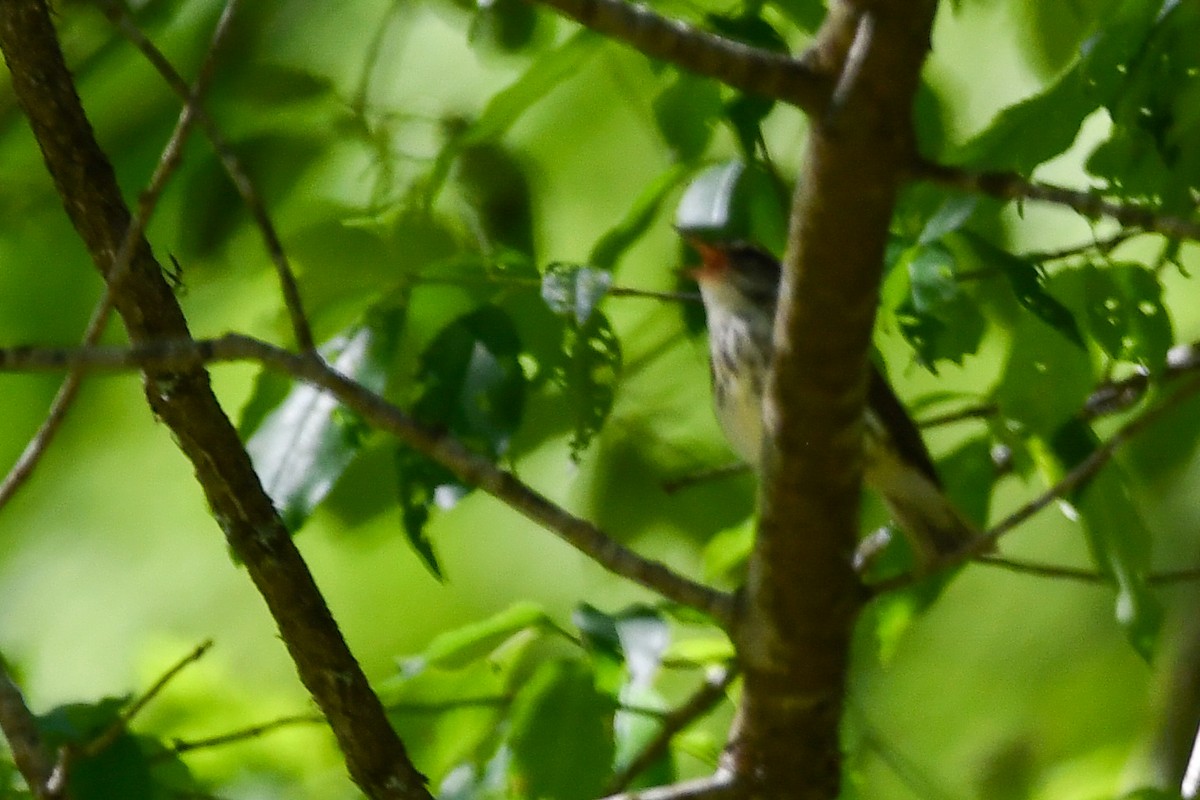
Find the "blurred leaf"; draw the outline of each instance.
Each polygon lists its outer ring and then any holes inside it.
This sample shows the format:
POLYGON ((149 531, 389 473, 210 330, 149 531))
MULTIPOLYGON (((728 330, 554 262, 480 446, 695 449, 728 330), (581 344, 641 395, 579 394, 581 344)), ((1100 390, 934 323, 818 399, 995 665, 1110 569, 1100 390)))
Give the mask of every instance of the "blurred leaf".
POLYGON ((515 634, 529 628, 556 626, 541 607, 529 601, 520 601, 487 619, 440 634, 434 638, 422 655, 422 660, 429 665, 449 669, 459 668, 486 656, 515 634))
POLYGON ((571 317, 577 326, 586 326, 600 301, 604 298, 612 283, 612 274, 605 270, 560 262, 549 265, 542 278, 541 293, 543 299, 554 313, 571 317))
POLYGON ((1195 4, 1170 1, 1141 3, 1144 8, 1125 11, 1129 32, 1122 35, 1138 37, 1124 43, 1130 55, 1121 63, 1122 69, 1109 71, 1103 78, 1111 93, 1105 103, 1113 123, 1108 140, 1100 144, 1086 163, 1089 171, 1107 181, 1122 197, 1148 200, 1173 213, 1191 213, 1196 192, 1200 190, 1200 149, 1194 145, 1200 135, 1200 115, 1196 111, 1200 93, 1200 57, 1194 45, 1200 25, 1200 11, 1195 4))
POLYGON ((1008 359, 995 396, 1002 416, 1020 423, 1027 430, 1047 436, 1077 413, 1092 390, 1095 380, 1090 360, 1087 353, 1035 318, 1022 315, 1013 331, 1008 359))
POLYGON ((775 0, 772 4, 780 10, 785 16, 802 29, 811 33, 815 33, 825 18, 826 12, 825 3, 821 0, 775 0))
MULTIPOLYGON (((1111 461, 1085 484, 1063 499, 1078 515, 1095 564, 1099 571, 1112 579, 1117 589, 1116 618, 1125 630, 1134 649, 1148 662, 1152 658, 1163 621, 1163 609, 1147 583, 1153 537, 1129 494, 1128 482, 1118 462, 1111 461)), ((1052 485, 1093 454, 1099 444, 1098 440, 1087 424, 1072 419, 1055 432, 1041 460, 1047 483, 1052 485)))
POLYGON ((1093 265, 1086 270, 1086 313, 1089 330, 1095 340, 1112 359, 1140 364, 1155 375, 1165 369, 1167 352, 1174 342, 1171 321, 1162 301, 1162 285, 1153 271, 1136 264, 1114 264, 1101 268, 1093 265))
POLYGON ((753 548, 755 533, 755 524, 753 518, 748 518, 740 523, 717 533, 705 544, 703 552, 704 574, 706 579, 712 581, 724 581, 739 578, 753 548))
POLYGON ((678 161, 689 162, 699 159, 704 153, 713 135, 715 124, 724 112, 718 85, 710 79, 699 77, 687 72, 680 71, 673 82, 661 91, 655 98, 653 104, 654 117, 660 134, 671 149, 678 161))
POLYGON ((515 704, 511 718, 512 771, 519 795, 554 800, 584 800, 598 796, 611 767, 614 749, 612 725, 613 701, 596 692, 591 672, 581 662, 560 660, 543 665, 525 687, 515 704))
MULTIPOLYGON (((478 230, 490 248, 500 244, 530 258, 533 251, 533 232, 531 191, 524 170, 514 155, 506 148, 495 142, 484 142, 476 144, 466 144, 458 152, 457 181, 478 216, 478 230)), ((511 0, 521 6, 532 9, 524 0, 511 0)))
POLYGON ((262 62, 239 74, 238 90, 245 95, 245 99, 255 104, 280 105, 307 101, 332 95, 334 86, 329 76, 291 65, 268 62, 262 62))
POLYGON ((1082 349, 1085 345, 1074 316, 1068 308, 1046 291, 1043 285, 1043 275, 1033 263, 1013 255, 971 232, 962 232, 958 241, 964 242, 975 254, 983 267, 997 269, 1007 278, 1019 304, 1082 349))
POLYGON ((477 4, 468 33, 468 40, 475 46, 507 52, 515 52, 527 47, 533 40, 539 17, 537 10, 534 6, 521 0, 486 0, 477 4))
POLYGON ((413 408, 414 416, 427 427, 443 430, 490 459, 496 459, 506 453, 512 436, 520 422, 524 403, 525 379, 520 363, 521 343, 511 320, 499 307, 486 305, 462 317, 441 331, 422 354, 419 378, 423 392, 413 408))
MULTIPOLYGON (((210 257, 222 249, 240 224, 250 219, 237 191, 214 154, 200 155, 197 165, 184 173, 183 184, 184 201, 181 207, 184 218, 180 220, 180 247, 187 256, 210 257)), ((254 182, 261 199, 269 207, 290 192, 307 168, 324 152, 325 140, 310 133, 269 132, 238 141, 231 145, 254 182)))
MULTIPOLYGON (((271 497, 289 531, 297 531, 359 453, 368 431, 358 416, 344 409, 330 394, 304 383, 294 387, 276 408, 265 416, 245 444, 265 490, 271 497)), ((332 367, 372 392, 381 393, 386 385, 404 315, 403 309, 394 307, 377 309, 369 313, 365 321, 331 340, 320 348, 321 355, 332 367)))
POLYGON ((944 483, 946 492, 961 512, 982 530, 988 519, 992 494, 998 474, 991 456, 992 443, 990 436, 978 436, 967 440, 947 455, 937 460, 938 472, 944 483))
POLYGON ((433 507, 449 510, 470 491, 451 471, 401 443, 394 452, 397 478, 396 492, 401 514, 401 521, 406 540, 434 578, 440 581, 445 578, 432 543, 425 532, 433 507))
POLYGON ((589 264, 599 269, 612 270, 632 245, 636 243, 657 220, 660 208, 667 195, 675 189, 686 173, 686 167, 678 163, 662 173, 643 189, 617 225, 605 232, 593 247, 588 259, 589 264))
POLYGON ((615 614, 607 614, 586 603, 576 608, 572 618, 589 650, 606 655, 625 665, 631 685, 649 686, 661 663, 662 656, 670 641, 670 629, 658 611, 644 605, 634 605, 615 614))
MULTIPOLYGON (((736 16, 719 14, 708 14, 705 21, 719 34, 748 45, 778 53, 787 53, 789 49, 786 39, 762 16, 754 13, 744 13, 736 16)), ((774 107, 774 100, 764 96, 735 92, 733 97, 725 106, 725 114, 738 138, 744 156, 748 158, 755 154, 761 137, 760 124, 774 107)))
POLYGON ((1143 0, 1121 0, 1100 31, 1085 45, 1083 55, 1077 63, 1042 91, 1001 111, 987 128, 950 155, 950 162, 980 169, 1011 170, 1028 175, 1036 166, 1065 151, 1074 141, 1084 118, 1100 106, 1108 104, 1127 73, 1156 17, 1160 3, 1143 0))
POLYGON ((927 221, 918 238, 917 244, 927 245, 938 241, 947 234, 961 229, 971 218, 981 203, 976 195, 956 194, 948 196, 937 210, 927 221))

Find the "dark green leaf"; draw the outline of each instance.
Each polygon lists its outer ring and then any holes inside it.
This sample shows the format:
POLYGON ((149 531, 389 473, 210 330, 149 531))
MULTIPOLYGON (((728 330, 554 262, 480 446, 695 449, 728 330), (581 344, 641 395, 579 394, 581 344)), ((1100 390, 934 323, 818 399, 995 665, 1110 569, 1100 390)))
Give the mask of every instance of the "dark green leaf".
POLYGON ((461 441, 493 460, 507 451, 512 436, 520 422, 524 403, 525 379, 519 360, 521 344, 511 319, 497 306, 484 306, 452 323, 435 338, 422 355, 420 374, 422 393, 414 408, 414 414, 422 423, 432 428, 446 430, 461 441))
POLYGON ((576 326, 586 326, 599 303, 605 296, 612 283, 612 274, 605 270, 564 263, 555 263, 548 266, 542 278, 541 293, 546 304, 557 314, 570 316, 576 326))
POLYGON ((567 328, 563 344, 565 360, 555 374, 555 380, 564 388, 574 424, 570 445, 572 458, 577 459, 606 420, 614 402, 616 386, 622 363, 620 344, 607 319, 602 313, 597 312, 592 315, 587 324, 577 329, 567 328))
POLYGON ((1048 435, 1079 411, 1094 385, 1095 379, 1088 353, 1058 334, 1036 318, 1023 315, 1018 320, 1012 335, 1008 360, 995 396, 1002 415, 1023 425, 1028 431, 1048 435))
POLYGON ((1086 347, 1072 312, 1044 288, 1042 274, 1034 264, 1002 250, 984 239, 969 232, 958 234, 978 257, 982 266, 997 269, 1006 277, 1019 303, 1028 310, 1080 348, 1086 347))
POLYGON ((581 663, 573 661, 555 661, 543 665, 528 683, 515 704, 511 720, 512 731, 513 777, 522 796, 559 800, 584 800, 598 796, 611 767, 614 750, 612 724, 613 702, 596 691, 591 672, 581 663))
MULTIPOLYGON (((294 387, 276 408, 265 416, 245 444, 264 488, 272 498, 290 531, 298 530, 360 451, 367 432, 361 420, 343 407, 326 392, 306 384, 294 387)), ((364 323, 348 330, 320 347, 321 356, 340 372, 373 392, 380 393, 385 387, 404 314, 401 308, 386 308, 371 312, 364 323)))
POLYGON ((905 268, 887 280, 888 287, 893 286, 907 276, 908 294, 894 311, 900 332, 913 348, 919 362, 934 373, 940 360, 961 363, 963 358, 977 350, 984 332, 984 320, 973 300, 961 291, 955 272, 956 259, 952 252, 940 243, 924 246, 914 246, 905 251, 896 264, 905 268))
POLYGON ((653 104, 654 117, 660 133, 679 161, 688 162, 696 160, 703 155, 713 134, 715 125, 722 115, 723 107, 718 86, 712 80, 696 76, 686 72, 679 72, 675 80, 655 97, 653 104))
MULTIPOLYGON (((478 229, 489 246, 501 245, 529 258, 533 250, 533 232, 531 191, 522 166, 509 150, 497 143, 489 142, 465 144, 458 152, 457 182, 477 215, 478 229)), ((512 0, 522 7, 533 8, 524 0, 512 0)))
POLYGON ((449 470, 405 445, 398 445, 395 452, 397 480, 397 499, 401 513, 401 521, 406 540, 434 578, 441 581, 444 576, 431 540, 427 537, 426 528, 433 508, 451 509, 470 489, 459 481, 449 470))
POLYGON ((527 47, 533 39, 539 18, 536 7, 521 0, 493 0, 477 4, 467 37, 474 46, 494 49, 504 52, 514 52, 527 47))
POLYGON ((1173 332, 1170 318, 1162 302, 1162 286, 1154 272, 1136 264, 1116 264, 1103 267, 1092 266, 1086 270, 1086 312, 1089 332, 1111 358, 1141 364, 1153 373, 1160 373, 1165 366, 1167 352, 1173 343, 1173 332))
POLYGON ((994 486, 998 475, 991 456, 992 441, 989 436, 980 436, 968 440, 946 456, 938 460, 938 471, 943 480, 947 494, 966 517, 982 529, 987 520, 994 486))

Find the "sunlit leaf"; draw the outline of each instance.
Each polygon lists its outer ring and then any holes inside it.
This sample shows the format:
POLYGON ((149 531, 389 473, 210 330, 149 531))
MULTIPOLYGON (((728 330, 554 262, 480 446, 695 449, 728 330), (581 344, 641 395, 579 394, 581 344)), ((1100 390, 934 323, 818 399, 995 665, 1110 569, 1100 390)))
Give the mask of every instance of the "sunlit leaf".
POLYGON ((1162 286, 1154 272, 1135 264, 1115 264, 1102 267, 1092 266, 1086 270, 1086 312, 1089 331, 1110 358, 1141 364, 1153 373, 1159 373, 1165 368, 1167 352, 1174 342, 1171 320, 1162 301, 1162 286))
POLYGON ((580 265, 555 263, 548 266, 542 278, 541 293, 546 304, 557 314, 570 316, 576 325, 583 326, 587 324, 600 301, 604 298, 612 283, 612 276, 609 272, 580 265))
POLYGON ((553 627, 553 622, 541 607, 529 601, 521 601, 485 620, 467 625, 438 635, 420 657, 427 665, 453 669, 484 657, 518 632, 534 627, 553 627))
MULTIPOLYGON (((346 410, 328 393, 306 384, 294 387, 251 433, 246 446, 263 486, 278 508, 285 524, 293 532, 299 529, 360 451, 368 431, 358 416, 346 410)), ((320 348, 321 355, 332 367, 376 394, 385 388, 403 317, 403 309, 387 308, 372 312, 364 323, 350 329, 331 340, 320 348)))

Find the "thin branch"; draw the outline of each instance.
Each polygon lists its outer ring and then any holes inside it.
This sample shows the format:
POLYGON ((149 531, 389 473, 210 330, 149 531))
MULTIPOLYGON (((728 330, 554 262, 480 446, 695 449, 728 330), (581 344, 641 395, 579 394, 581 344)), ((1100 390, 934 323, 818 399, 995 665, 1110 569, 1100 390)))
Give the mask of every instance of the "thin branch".
POLYGON ((16 766, 33 796, 39 800, 69 800, 65 785, 54 792, 50 787, 53 770, 53 763, 42 741, 35 717, 26 704, 23 695, 8 673, 4 659, 0 656, 0 729, 6 738, 16 766))
MULTIPOLYGON (((111 316, 113 287, 126 277, 136 249, 166 185, 180 164, 182 151, 196 119, 200 101, 206 93, 214 75, 217 54, 230 26, 239 0, 228 0, 215 27, 194 87, 184 86, 185 104, 172 134, 162 152, 153 175, 140 196, 136 211, 126 230, 107 275, 105 289, 85 329, 82 345, 90 346, 98 342, 111 316)), ((82 375, 72 370, 65 378, 52 402, 46 418, 0 484, 0 510, 4 507, 31 476, 65 420, 82 385, 82 375)))
MULTIPOLYGON (((1098 585, 1113 583, 1111 578, 1093 570, 1082 568, 1048 564, 990 554, 986 554, 975 559, 973 563, 1000 568, 1014 573, 1046 578, 1065 580, 1098 585)), ((1147 584, 1155 586, 1163 586, 1200 581, 1200 566, 1189 568, 1151 572, 1146 577, 1147 584)))
POLYGON ((1143 231, 1122 228, 1106 238, 1098 239, 1072 246, 1052 250, 1024 252, 1019 256, 1024 260, 1039 262, 1055 261, 1072 258, 1095 251, 1105 255, 1109 254, 1123 243, 1144 233, 1143 231))
POLYGON ((536 0, 604 36, 625 42, 647 56, 667 61, 677 66, 750 93, 784 101, 810 113, 819 113, 828 101, 833 89, 833 80, 827 75, 815 70, 809 60, 774 53, 700 30, 680 21, 661 16, 644 5, 618 0, 536 0))
POLYGON ((1097 474, 1112 458, 1119 449, 1200 390, 1200 375, 1194 377, 1175 391, 1172 395, 1121 427, 1113 435, 1094 450, 1052 487, 999 522, 962 552, 948 557, 939 566, 951 566, 973 557, 981 556, 992 550, 1000 538, 1052 503, 1081 488, 1097 474))
POLYGON ((397 407, 323 363, 241 334, 228 334, 218 339, 145 342, 129 347, 102 347, 70 349, 23 347, 0 349, 0 370, 43 371, 82 365, 90 369, 186 369, 217 362, 251 361, 329 392, 370 424, 393 435, 426 456, 443 465, 468 484, 475 485, 556 534, 608 570, 652 590, 667 599, 711 615, 718 623, 727 626, 732 622, 734 599, 729 595, 679 575, 661 562, 647 559, 626 548, 590 522, 574 516, 526 484, 449 436, 424 428, 397 407))
POLYGON ((86 757, 94 757, 110 747, 120 736, 126 732, 133 719, 184 669, 204 656, 213 645, 212 639, 203 642, 173 665, 148 689, 139 696, 128 708, 124 709, 117 719, 102 733, 90 742, 82 749, 81 754, 86 757))
POLYGON ((213 149, 262 235, 264 246, 275 268, 297 347, 304 352, 315 352, 315 343, 303 304, 295 276, 278 235, 257 188, 226 138, 208 113, 191 99, 195 94, 162 53, 135 25, 124 5, 113 0, 102 0, 103 11, 118 29, 147 59, 174 92, 188 103, 196 120, 212 145, 213 149))
POLYGON ((1076 190, 1029 180, 1015 173, 973 172, 960 168, 919 160, 913 166, 911 176, 965 191, 974 191, 1005 200, 1033 200, 1067 207, 1089 218, 1104 216, 1113 219, 1128 228, 1136 228, 1143 232, 1155 232, 1174 239, 1200 240, 1200 223, 1161 213, 1147 206, 1123 203, 1107 199, 1095 192, 1076 190))
POLYGON ((718 667, 711 670, 705 675, 702 685, 681 705, 662 718, 662 726, 653 739, 634 757, 612 776, 604 790, 604 794, 614 794, 621 791, 666 753, 672 740, 676 735, 713 709, 726 696, 725 691, 738 674, 733 668, 718 667))

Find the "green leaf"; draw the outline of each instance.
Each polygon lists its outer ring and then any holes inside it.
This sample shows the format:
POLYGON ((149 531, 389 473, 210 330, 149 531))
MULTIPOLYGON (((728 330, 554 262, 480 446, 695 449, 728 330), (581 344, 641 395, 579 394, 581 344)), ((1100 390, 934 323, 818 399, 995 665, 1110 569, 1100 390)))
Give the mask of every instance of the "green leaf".
POLYGON ((525 48, 533 41, 539 18, 537 11, 533 6, 521 0, 492 0, 476 4, 467 39, 475 46, 505 52, 514 52, 525 48))
POLYGON ((520 601, 488 619, 437 635, 420 658, 425 665, 449 669, 456 669, 487 656, 516 634, 531 628, 554 628, 554 623, 541 607, 529 601, 520 601))
POLYGON ((586 603, 577 607, 572 617, 590 651, 606 655, 624 664, 628 672, 629 684, 649 686, 661 663, 662 656, 671 640, 669 627, 659 612, 647 606, 635 605, 614 614, 607 614, 586 603))
POLYGON ((609 271, 560 262, 548 265, 542 278, 541 293, 543 299, 554 313, 571 317, 577 327, 586 325, 600 302, 605 296, 612 284, 612 275, 609 271))
POLYGON ((983 266, 997 269, 1005 276, 1021 306, 1035 315, 1080 348, 1085 348, 1084 341, 1072 312, 1043 287, 1043 273, 1032 263, 1002 250, 981 237, 969 232, 963 232, 960 239, 974 252, 983 266))
POLYGON ((514 705, 511 721, 512 773, 521 796, 551 800, 585 800, 599 795, 611 767, 614 750, 612 719, 614 708, 612 701, 596 691, 590 670, 581 662, 560 660, 544 664, 533 676, 514 705))
MULTIPOLYGON (((1118 462, 1111 461, 1084 485, 1078 488, 1065 498, 1078 516, 1096 567, 1113 581, 1117 589, 1116 618, 1125 630, 1134 649, 1149 662, 1152 658, 1163 622, 1163 609, 1147 583, 1153 538, 1129 492, 1128 481, 1118 462)), ((1099 445, 1098 439, 1086 424, 1072 419, 1057 430, 1040 456, 1039 462, 1048 483, 1053 484, 1092 455, 1099 445)))
POLYGON ((743 571, 753 547, 756 527, 753 518, 748 518, 740 523, 718 532, 706 544, 703 551, 704 574, 706 579, 723 581, 739 577, 743 571))
POLYGON ((992 494, 998 474, 991 457, 992 443, 989 436, 978 436, 964 442, 950 453, 938 460, 938 471, 943 480, 946 492, 964 516, 982 529, 988 518, 992 494))
MULTIPOLYGON (((326 392, 306 384, 295 386, 272 411, 264 416, 247 441, 246 447, 265 490, 271 497, 289 530, 297 531, 360 452, 368 431, 359 417, 348 411, 326 392)), ((335 337, 320 348, 321 357, 342 374, 375 393, 381 393, 386 385, 404 315, 403 309, 393 307, 373 310, 364 322, 335 337)))
POLYGON ((433 544, 427 535, 427 526, 433 508, 450 509, 471 490, 445 467, 403 444, 396 446, 395 459, 397 478, 396 490, 403 532, 407 541, 431 575, 440 582, 445 578, 433 544))
POLYGON ((1003 416, 1020 424, 1028 431, 1048 435, 1079 411, 1094 386, 1095 378, 1088 354, 1034 317, 1023 316, 1018 319, 1013 331, 1009 355, 995 398, 1003 416))
POLYGON ((913 348, 919 362, 935 374, 938 362, 945 360, 960 364, 965 356, 974 353, 980 345, 985 327, 983 318, 973 300, 962 291, 955 275, 956 259, 952 251, 938 241, 928 245, 918 245, 908 248, 896 263, 899 269, 889 276, 885 290, 890 296, 893 287, 906 276, 908 280, 908 292, 901 305, 893 310, 901 333, 913 348))
POLYGON ((946 246, 935 243, 913 248, 908 257, 904 259, 909 273, 912 306, 914 311, 921 314, 935 312, 942 307, 954 302, 961 294, 955 274, 955 257, 946 246))
POLYGON ((524 404, 525 378, 519 359, 522 347, 516 329, 506 313, 496 306, 486 305, 460 318, 438 334, 422 354, 419 378, 422 385, 421 395, 412 412, 426 426, 447 431, 470 447, 492 459, 498 458, 507 452, 512 436, 520 423, 524 404))
POLYGON ((677 73, 676 79, 656 96, 652 106, 655 120, 660 134, 671 149, 678 161, 687 162, 695 161, 703 155, 713 135, 715 124, 724 112, 718 85, 711 80, 682 71, 677 73))
POLYGON ((622 364, 620 344, 606 316, 595 311, 584 326, 577 329, 568 327, 564 333, 563 349, 565 357, 563 363, 554 371, 554 378, 564 389, 573 422, 573 431, 569 444, 572 458, 577 460, 601 428, 612 408, 622 364))
POLYGON ((1136 264, 1114 264, 1102 268, 1094 266, 1087 268, 1085 275, 1086 301, 1086 316, 1089 332, 1111 359, 1141 364, 1155 375, 1165 369, 1167 352, 1173 343, 1174 337, 1170 318, 1162 301, 1162 285, 1153 271, 1136 264))

